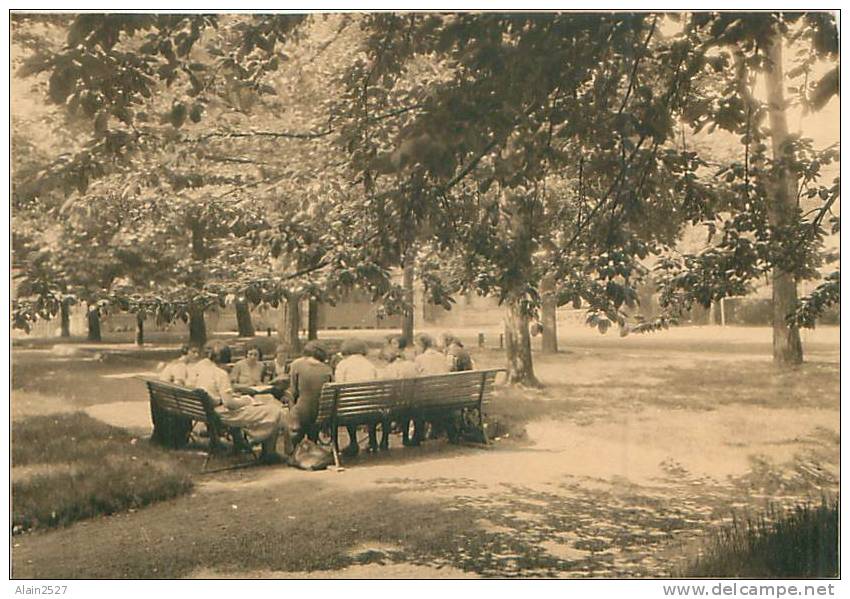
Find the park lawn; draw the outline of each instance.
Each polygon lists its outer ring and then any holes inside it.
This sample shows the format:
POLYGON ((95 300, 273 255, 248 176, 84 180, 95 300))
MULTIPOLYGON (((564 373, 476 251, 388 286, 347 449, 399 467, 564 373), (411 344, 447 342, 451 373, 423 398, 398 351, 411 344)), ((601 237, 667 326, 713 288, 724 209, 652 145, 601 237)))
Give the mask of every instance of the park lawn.
MULTIPOLYGON (((98 526, 74 527, 50 533, 50 544, 40 545, 38 565, 27 564, 29 555, 21 550, 12 575, 17 578, 179 578, 203 568, 214 568, 219 572, 239 573, 260 568, 285 571, 334 570, 379 557, 351 555, 351 549, 365 541, 396 548, 418 547, 421 561, 432 551, 475 544, 475 528, 463 511, 452 515, 445 503, 424 505, 413 513, 409 504, 396 499, 391 489, 368 490, 342 495, 315 478, 337 474, 311 474, 307 479, 270 488, 234 489, 182 497, 168 504, 153 506, 144 511, 106 519, 98 526), (66 558, 70 546, 75 546, 73 559, 66 558), (142 526, 138 516, 146 516, 142 526)), ((41 541, 37 533, 31 540, 41 541)))
POLYGON ((12 422, 12 524, 14 533, 66 525, 79 520, 134 509, 188 492, 193 487, 187 456, 161 450, 150 445, 146 439, 140 439, 125 430, 105 424, 79 412, 36 416, 12 422))
MULTIPOLYGON (((61 398, 66 410, 81 409, 92 405, 122 401, 147 401, 147 392, 142 382, 127 378, 113 378, 119 376, 154 371, 159 363, 178 354, 175 350, 162 357, 142 357, 117 355, 104 352, 97 354, 90 352, 69 356, 56 355, 48 351, 14 351, 12 358, 12 395, 25 398, 32 395, 61 398)), ((13 402, 13 414, 18 406, 13 402)))

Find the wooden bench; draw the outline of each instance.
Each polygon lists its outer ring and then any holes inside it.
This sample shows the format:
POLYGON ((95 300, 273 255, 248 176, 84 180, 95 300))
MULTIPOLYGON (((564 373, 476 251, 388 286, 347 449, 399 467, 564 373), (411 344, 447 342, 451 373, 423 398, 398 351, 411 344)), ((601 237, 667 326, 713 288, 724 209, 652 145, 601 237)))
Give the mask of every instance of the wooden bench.
POLYGON ((323 386, 316 425, 331 435, 335 463, 339 467, 338 427, 348 425, 367 425, 412 419, 433 420, 450 415, 454 411, 478 411, 475 420, 482 443, 489 443, 483 423, 483 406, 492 394, 496 375, 504 369, 490 369, 458 372, 409 378, 381 380, 353 383, 327 383, 323 386))
POLYGON ((213 453, 222 449, 221 438, 230 437, 233 442, 234 450, 248 449, 256 459, 249 442, 240 428, 226 426, 222 421, 210 396, 203 389, 191 389, 154 379, 144 378, 149 394, 152 421, 154 427, 152 440, 166 446, 176 448, 186 447, 193 427, 196 422, 203 422, 206 426, 209 437, 209 447, 202 471, 206 471, 206 467, 213 453))

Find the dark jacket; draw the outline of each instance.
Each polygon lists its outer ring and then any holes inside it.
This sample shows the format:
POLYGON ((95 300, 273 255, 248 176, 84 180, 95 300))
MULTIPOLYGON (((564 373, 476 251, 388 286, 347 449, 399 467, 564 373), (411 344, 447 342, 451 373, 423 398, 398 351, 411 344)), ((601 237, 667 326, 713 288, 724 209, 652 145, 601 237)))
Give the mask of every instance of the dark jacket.
POLYGON ((329 366, 313 358, 303 357, 293 361, 290 366, 290 392, 294 405, 291 409, 293 415, 303 427, 314 423, 318 414, 320 396, 323 385, 332 380, 333 372, 329 366))

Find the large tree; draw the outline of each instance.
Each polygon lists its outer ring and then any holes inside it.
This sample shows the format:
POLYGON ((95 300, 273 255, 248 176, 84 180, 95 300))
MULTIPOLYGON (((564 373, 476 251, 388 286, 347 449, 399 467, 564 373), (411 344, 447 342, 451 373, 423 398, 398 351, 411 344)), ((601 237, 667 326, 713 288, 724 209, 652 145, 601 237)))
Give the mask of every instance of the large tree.
POLYGON ((737 158, 719 166, 720 188, 728 199, 725 212, 718 211, 705 220, 713 239, 703 251, 660 263, 664 304, 675 313, 697 301, 705 306, 727 295, 744 295, 761 276, 770 276, 773 308, 773 358, 778 365, 797 364, 804 359, 798 326, 813 326, 818 313, 838 300, 839 271, 830 272, 816 294, 798 302, 797 291, 799 281, 819 277, 824 261, 823 238, 838 231, 839 219, 831 212, 841 190, 838 177, 826 184, 819 181, 831 164, 838 161, 838 146, 816 149, 811 139, 789 134, 786 114, 792 101, 809 111, 822 108, 838 91, 837 61, 838 41, 834 17, 828 13, 793 14, 771 13, 696 14, 691 19, 704 46, 712 47, 711 60, 720 67, 715 79, 695 85, 694 96, 683 116, 695 131, 706 127, 740 136, 740 151, 737 158), (798 56, 789 78, 784 72, 786 45, 798 56), (755 93, 756 84, 763 81, 766 90, 762 98, 755 93), (786 97, 786 88, 795 93, 786 97))
MULTIPOLYGON (((455 15, 371 15, 363 23, 369 33, 364 59, 350 70, 349 95, 358 99, 348 113, 350 136, 341 138, 352 153, 351 168, 372 186, 373 203, 383 204, 397 197, 412 198, 419 228, 444 257, 456 259, 456 267, 444 268, 443 290, 468 289, 497 296, 504 305, 509 379, 535 385, 528 325, 538 312, 540 279, 554 273, 562 294, 578 302, 582 296, 600 314, 592 316, 600 328, 624 321, 619 308, 633 300, 631 285, 641 270, 638 261, 653 243, 673 240, 677 226, 642 227, 650 217, 671 214, 671 199, 664 189, 685 176, 693 159, 664 144, 673 134, 674 117, 701 57, 688 38, 664 40, 657 27, 660 16, 627 14, 455 15), (440 67, 424 92, 412 93, 409 81, 423 56, 440 67), (396 121, 385 119, 371 127, 369 137, 363 136, 362 113, 386 115, 386 102, 405 110, 396 121)), ((400 241, 411 232, 408 218, 387 219, 382 235, 400 241)), ((689 183, 695 198, 705 199, 697 183, 689 183)))

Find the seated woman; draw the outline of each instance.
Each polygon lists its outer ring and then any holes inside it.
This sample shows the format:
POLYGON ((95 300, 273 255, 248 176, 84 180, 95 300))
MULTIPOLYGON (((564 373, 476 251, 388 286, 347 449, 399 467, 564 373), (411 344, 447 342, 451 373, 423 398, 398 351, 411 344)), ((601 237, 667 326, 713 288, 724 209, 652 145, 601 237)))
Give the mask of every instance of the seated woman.
POLYGON ((416 356, 415 363, 418 372, 420 376, 449 373, 450 367, 445 355, 438 351, 434 346, 434 340, 429 334, 421 333, 415 337, 416 356))
POLYGON ((399 336, 394 339, 392 350, 387 352, 388 365, 380 373, 381 377, 386 379, 409 378, 417 377, 418 373, 415 363, 407 358, 405 350, 407 347, 407 340, 399 336))
POLYGON ((319 409, 319 401, 323 385, 333 379, 333 372, 326 362, 328 358, 327 353, 323 347, 316 342, 312 341, 306 344, 303 351, 303 356, 293 361, 290 367, 290 384, 287 394, 287 402, 291 407, 287 418, 291 437, 293 445, 298 443, 305 435, 313 441, 318 441, 318 431, 315 424, 319 409))
POLYGON ((262 357, 260 348, 254 345, 249 345, 246 349, 246 357, 234 364, 230 372, 230 380, 235 391, 245 393, 252 392, 252 388, 261 384, 265 367, 261 360, 262 357))
POLYGON ((159 374, 159 380, 177 385, 182 386, 186 383, 188 369, 187 371, 189 347, 186 343, 180 346, 180 355, 175 359, 167 364, 159 374))
MULTIPOLYGON (((380 373, 381 378, 388 379, 415 378, 419 374, 413 361, 408 359, 406 354, 407 342, 405 338, 399 336, 395 339, 394 348, 388 355, 389 364, 380 373)), ((418 444, 421 435, 422 423, 420 419, 404 419, 396 424, 401 427, 403 444, 406 446, 418 444), (410 426, 411 420, 414 424, 414 433, 411 441, 410 432, 410 426)), ((389 422, 382 422, 382 437, 380 447, 384 449, 388 449, 389 422)))
POLYGON ((270 377, 269 383, 272 387, 270 393, 277 399, 282 402, 286 402, 286 392, 289 385, 289 350, 287 346, 279 344, 276 348, 275 358, 267 368, 266 374, 270 377))
MULTIPOLYGON (((177 416, 162 409, 159 403, 151 402, 151 418, 153 425, 152 441, 156 443, 167 447, 178 448, 182 447, 188 442, 190 434, 194 426, 194 422, 189 418, 177 416)), ((189 346, 185 344, 180 347, 180 355, 165 366, 158 376, 159 380, 181 386, 186 386, 188 375, 188 365, 191 358, 191 351, 189 346)))
MULTIPOLYGON (((446 355, 438 351, 435 347, 434 339, 429 334, 421 333, 415 337, 416 356, 415 363, 418 374, 422 376, 450 373, 451 369, 450 362, 446 355)), ((454 429, 446 422, 453 423, 456 415, 452 414, 451 416, 431 423, 431 439, 438 438, 444 429, 449 429, 450 441, 455 439, 454 429)), ((424 438, 424 422, 418 421, 416 425, 413 439, 408 444, 417 446, 424 438)))
MULTIPOLYGON (((347 339, 342 343, 341 350, 343 358, 336 367, 334 377, 334 382, 360 382, 378 379, 377 369, 366 356, 368 352, 368 348, 365 342, 359 339, 347 339)), ((356 456, 359 452, 356 436, 356 425, 346 425, 349 438, 349 444, 342 453, 348 456, 356 456)))
POLYGON ((264 400, 247 396, 234 396, 228 374, 216 364, 215 360, 218 356, 211 347, 207 346, 194 353, 190 351, 190 359, 194 360, 189 366, 186 386, 205 390, 216 405, 215 409, 224 424, 244 430, 252 440, 262 443, 262 461, 269 463, 279 462, 280 458, 276 452, 276 445, 284 417, 282 408, 279 403, 273 400, 264 400))
POLYGON ((443 337, 444 345, 444 349, 451 372, 474 370, 474 364, 469 353, 465 348, 461 340, 448 333, 444 333, 443 337))

